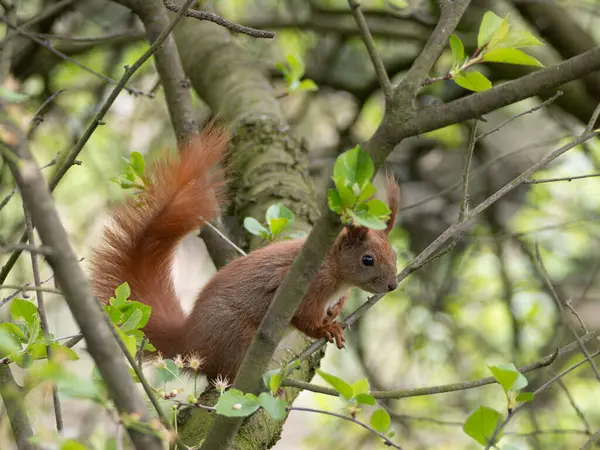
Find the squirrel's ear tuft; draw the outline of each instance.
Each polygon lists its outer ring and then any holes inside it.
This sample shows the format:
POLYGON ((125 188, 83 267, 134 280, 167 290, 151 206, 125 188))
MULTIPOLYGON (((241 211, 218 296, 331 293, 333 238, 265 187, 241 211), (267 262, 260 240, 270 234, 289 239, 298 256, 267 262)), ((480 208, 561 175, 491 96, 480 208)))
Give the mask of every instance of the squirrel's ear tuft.
POLYGON ((390 172, 386 172, 386 187, 388 199, 388 206, 391 211, 390 217, 386 223, 386 227, 385 232, 388 233, 393 229, 397 216, 400 205, 400 189, 394 178, 393 174, 390 172))
POLYGON ((366 227, 349 225, 345 228, 347 229, 346 240, 349 245, 355 245, 363 241, 366 237, 368 230, 366 227))

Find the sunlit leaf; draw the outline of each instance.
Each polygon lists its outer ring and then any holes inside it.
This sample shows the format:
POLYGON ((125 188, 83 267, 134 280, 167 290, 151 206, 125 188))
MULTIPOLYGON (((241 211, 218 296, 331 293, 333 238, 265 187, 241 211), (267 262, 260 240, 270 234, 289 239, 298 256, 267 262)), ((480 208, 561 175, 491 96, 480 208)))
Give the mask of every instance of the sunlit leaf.
MULTIPOLYGON (((502 419, 502 415, 497 411, 491 408, 484 406, 480 406, 477 410, 472 413, 467 419, 463 427, 464 432, 480 444, 486 446, 493 435, 498 425, 502 419)), ((497 438, 500 438, 500 432, 497 438)))

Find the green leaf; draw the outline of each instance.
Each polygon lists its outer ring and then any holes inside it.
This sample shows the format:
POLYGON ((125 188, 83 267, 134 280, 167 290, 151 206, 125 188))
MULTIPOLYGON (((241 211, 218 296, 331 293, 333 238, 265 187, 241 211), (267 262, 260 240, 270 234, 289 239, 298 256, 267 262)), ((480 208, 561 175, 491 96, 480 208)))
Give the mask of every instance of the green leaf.
POLYGON ((370 182, 366 184, 366 185, 362 191, 357 200, 357 204, 363 203, 368 200, 376 193, 376 189, 374 185, 370 182))
POLYGON ((120 310, 115 306, 110 305, 106 305, 105 304, 104 309, 113 324, 119 324, 122 320, 123 315, 122 314, 120 310))
POLYGON ((71 360, 69 361, 79 360, 79 357, 76 352, 72 349, 56 342, 51 345, 54 358, 58 361, 64 361, 71 360))
POLYGON ((164 360, 166 367, 157 367, 156 373, 157 381, 166 383, 175 380, 179 375, 179 369, 172 359, 166 359, 164 360))
POLYGON ((391 424, 391 420, 389 414, 383 409, 377 409, 372 413, 370 421, 372 427, 377 431, 381 433, 385 433, 389 428, 391 424))
POLYGON ((511 391, 519 391, 528 385, 528 381, 526 377, 520 373, 516 367, 512 362, 507 364, 502 364, 495 366, 505 370, 511 370, 517 373, 517 377, 516 380, 512 386, 511 391))
POLYGON ((486 90, 491 88, 492 86, 491 82, 482 74, 476 71, 469 72, 464 72, 458 75, 453 78, 456 83, 460 86, 466 89, 477 92, 486 90))
POLYGON ((249 394, 244 395, 241 391, 234 389, 230 389, 221 395, 216 405, 216 413, 230 417, 243 417, 248 416, 256 411, 261 406, 255 395, 249 394))
POLYGON ((300 82, 300 83, 297 89, 299 91, 317 91, 318 87, 316 83, 311 79, 305 79, 300 82))
POLYGON ((280 203, 276 204, 272 204, 267 210, 265 216, 268 223, 271 219, 276 219, 283 218, 288 219, 290 223, 294 221, 295 216, 293 212, 288 208, 284 205, 280 203))
POLYGON ((369 383, 367 378, 366 378, 359 380, 352 384, 353 391, 354 395, 363 394, 368 394, 370 388, 369 383))
POLYGON ((125 332, 138 328, 137 326, 142 318, 142 313, 139 309, 135 308, 131 313, 121 327, 121 330, 125 332))
MULTIPOLYGON (((272 382, 273 377, 281 373, 281 369, 273 369, 263 373, 262 378, 265 387, 270 388, 270 386, 272 382)), ((279 387, 278 385, 277 387, 276 391, 279 387)), ((270 391, 273 391, 272 387, 270 391)))
POLYGON ((61 443, 60 450, 86 450, 86 447, 82 444, 73 439, 70 439, 66 440, 61 443))
POLYGON ((500 26, 503 20, 493 12, 487 11, 484 15, 479 29, 478 38, 478 48, 483 48, 491 39, 493 35, 500 26))
POLYGON ((120 328, 116 327, 115 328, 123 341, 129 353, 133 356, 135 356, 137 352, 137 345, 135 337, 127 335, 120 329, 120 328))
POLYGON ((495 48, 515 48, 531 46, 541 46, 546 45, 539 40, 533 35, 525 30, 520 31, 516 31, 512 32, 501 42, 495 48))
POLYGON ((288 64, 290 68, 290 76, 294 79, 299 80, 303 76, 304 72, 304 65, 301 60, 296 59, 294 55, 288 54, 286 57, 288 64))
POLYGON ((386 220, 390 217, 391 211, 387 204, 380 200, 372 199, 367 204, 369 213, 374 216, 382 219, 386 220))
POLYGON ((347 400, 351 399, 354 395, 354 391, 351 385, 350 385, 345 381, 340 378, 317 369, 317 373, 329 384, 347 400))
POLYGON ((519 402, 523 403, 528 402, 533 400, 535 396, 533 392, 520 392, 516 397, 516 401, 519 402))
POLYGON ((332 188, 331 187, 328 191, 328 204, 330 209, 338 214, 341 214, 342 210, 342 201, 340 196, 337 190, 332 188))
POLYGON ((368 154, 364 151, 359 144, 356 147, 343 153, 337 158, 334 166, 334 180, 339 191, 338 183, 335 179, 343 180, 343 186, 352 187, 356 182, 361 192, 372 177, 374 173, 374 165, 368 154))
POLYGON ((287 414, 287 403, 280 399, 274 397, 267 393, 263 392, 258 398, 261 407, 274 419, 280 421, 284 420, 287 414))
POLYGON ((503 368, 496 366, 488 366, 488 367, 497 382, 501 385, 505 392, 508 392, 512 387, 517 379, 519 372, 515 370, 503 368))
POLYGON ((372 395, 366 393, 362 393, 357 395, 356 396, 356 401, 361 404, 371 405, 375 405, 376 404, 376 400, 375 399, 372 395))
MULTIPOLYGON (((480 444, 485 446, 491 438, 500 422, 502 419, 502 415, 497 411, 491 408, 484 406, 480 406, 477 410, 472 413, 467 419, 463 427, 464 432, 480 444)), ((500 432, 497 438, 498 440, 500 437, 500 432)))
POLYGON ((9 333, 18 341, 24 342, 28 340, 23 330, 17 324, 10 322, 0 323, 0 328, 3 328, 9 333))
POLYGON ((355 224, 363 226, 371 229, 378 230, 384 230, 386 227, 386 223, 382 221, 378 218, 367 211, 361 210, 355 211, 349 211, 350 216, 354 219, 355 224))
POLYGON ((289 222, 290 221, 286 218, 279 218, 275 219, 271 219, 269 222, 269 228, 273 236, 277 236, 279 234, 288 226, 289 222))
POLYGON ((493 62, 534 66, 543 67, 543 65, 536 59, 520 50, 512 48, 497 48, 484 53, 483 60, 486 62, 493 62))
POLYGON ((357 198, 350 187, 345 186, 340 183, 339 185, 336 183, 337 190, 342 203, 343 207, 347 208, 351 208, 355 205, 357 198))
POLYGON ((449 41, 454 61, 461 64, 465 57, 464 45, 461 40, 457 35, 453 34, 450 37, 449 41))
POLYGON ((3 357, 11 355, 21 350, 21 345, 17 341, 13 335, 4 327, 0 327, 0 357, 3 357))
POLYGON ((125 306, 121 308, 124 314, 123 319, 126 323, 130 318, 136 310, 141 316, 135 327, 137 329, 143 328, 147 323, 151 314, 151 306, 135 301, 128 301, 125 306))
POLYGON ((23 299, 17 298, 13 299, 11 304, 10 311, 13 320, 17 321, 22 320, 31 326, 32 326, 38 313, 37 307, 31 302, 23 299))
POLYGON ((134 171, 139 177, 143 177, 145 173, 145 162, 144 158, 142 154, 138 152, 132 152, 130 156, 130 160, 131 166, 134 171))
POLYGON ((502 42, 508 35, 509 31, 508 14, 507 14, 502 21, 500 25, 497 30, 493 34, 488 44, 487 49, 495 48, 498 44, 502 42))
POLYGON ((129 286, 127 282, 124 282, 115 289, 115 293, 116 299, 115 306, 118 306, 124 303, 128 299, 131 294, 131 291, 129 286))
POLYGON ((265 236, 269 236, 269 231, 255 219, 251 217, 245 217, 243 224, 244 228, 249 232, 254 235, 265 237, 265 236))

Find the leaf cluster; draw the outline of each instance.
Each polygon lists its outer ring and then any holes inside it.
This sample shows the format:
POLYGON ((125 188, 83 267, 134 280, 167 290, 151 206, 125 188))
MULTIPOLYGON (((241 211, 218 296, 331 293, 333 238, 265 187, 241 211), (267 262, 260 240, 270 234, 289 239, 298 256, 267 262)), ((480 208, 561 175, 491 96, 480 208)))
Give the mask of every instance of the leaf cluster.
POLYGON ((538 60, 519 49, 531 46, 540 46, 544 44, 526 30, 513 30, 508 21, 508 13, 503 19, 488 10, 484 15, 478 33, 478 46, 472 56, 466 56, 463 43, 457 35, 451 35, 449 41, 453 59, 453 64, 449 74, 451 78, 460 86, 471 91, 482 91, 492 88, 492 82, 479 71, 466 71, 477 64, 489 62, 536 66, 543 67, 538 60))
POLYGON ((265 213, 265 219, 266 227, 253 217, 246 217, 243 222, 244 228, 250 233, 261 237, 270 243, 279 238, 288 239, 294 236, 287 233, 294 221, 295 217, 294 213, 288 208, 279 202, 270 206, 265 213))
POLYGON ((382 201, 374 198, 376 190, 371 180, 375 172, 373 161, 360 145, 343 153, 336 159, 332 178, 336 187, 328 190, 328 200, 329 208, 341 216, 342 222, 346 225, 362 226, 373 229, 382 230, 386 228, 386 222, 389 218, 391 211, 387 205, 382 201))
POLYGON ((303 63, 291 54, 287 54, 285 63, 277 63, 275 66, 282 74, 286 83, 286 93, 291 94, 301 92, 314 91, 318 90, 317 84, 311 79, 307 78, 303 79, 305 71, 305 67, 303 63))
MULTIPOLYGON (((534 396, 533 392, 521 392, 528 384, 527 378, 521 374, 513 363, 508 364, 494 365, 488 366, 493 376, 504 391, 507 401, 507 409, 509 413, 520 403, 524 403, 533 400, 534 396)), ((503 414, 492 408, 485 406, 481 406, 469 415, 463 427, 464 432, 481 445, 486 446, 493 436, 497 428, 503 422, 503 414)), ((495 441, 491 444, 495 445, 502 435, 500 431, 496 436, 495 441)), ((509 446, 502 446, 503 450, 508 450, 509 446)))

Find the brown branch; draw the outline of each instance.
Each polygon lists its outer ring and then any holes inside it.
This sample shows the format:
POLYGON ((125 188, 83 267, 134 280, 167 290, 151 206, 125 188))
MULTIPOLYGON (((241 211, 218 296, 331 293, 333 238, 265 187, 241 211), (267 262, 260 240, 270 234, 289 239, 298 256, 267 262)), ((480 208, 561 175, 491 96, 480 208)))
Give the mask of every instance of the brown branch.
MULTIPOLYGON (((44 297, 41 289, 42 283, 40 275, 38 256, 35 252, 31 252, 30 255, 34 282, 36 289, 36 293, 38 312, 41 327, 44 337, 47 342, 46 350, 48 359, 53 360, 53 353, 52 346, 50 342, 50 332, 45 310, 44 297)), ((64 427, 61 405, 56 384, 52 383, 52 397, 54 409, 56 425, 58 433, 61 434, 64 427)), ((23 208, 25 219, 27 237, 30 245, 35 247, 36 243, 34 234, 33 225, 31 218, 24 204, 23 208)))
POLYGON ((577 341, 583 353, 588 360, 598 381, 600 382, 600 373, 590 354, 570 320, 566 317, 564 306, 556 291, 548 273, 546 269, 539 251, 539 247, 537 243, 535 245, 535 253, 536 259, 539 265, 539 270, 548 289, 551 293, 554 300, 562 321, 568 328, 577 341))
POLYGON ((367 49, 368 53, 373 65, 386 101, 391 100, 393 93, 393 89, 384 65, 379 55, 365 18, 361 10, 360 3, 356 0, 348 0, 349 5, 361 34, 362 39, 367 49))
POLYGON ((424 48, 416 59, 406 75, 395 89, 394 93, 396 108, 401 109, 398 113, 403 114, 408 113, 408 110, 403 110, 402 106, 410 104, 423 84, 432 68, 448 44, 449 37, 455 29, 464 13, 469 5, 470 0, 457 0, 453 1, 445 1, 441 2, 441 12, 439 20, 428 41, 424 48))
MULTIPOLYGON (((237 24, 229 21, 213 13, 191 9, 184 14, 187 16, 199 20, 212 22, 226 28, 230 31, 237 33, 245 34, 252 37, 261 38, 272 39, 276 36, 274 32, 266 31, 253 28, 237 24)), ((170 0, 163 0, 164 6, 171 11, 176 12, 180 11, 180 7, 178 6, 170 0)))
MULTIPOLYGON (((154 61, 163 88, 171 121, 178 143, 190 136, 198 133, 198 126, 192 105, 189 80, 183 70, 178 50, 173 36, 169 35, 154 54, 154 61)), ((152 44, 169 24, 168 14, 160 0, 129 0, 128 4, 133 11, 141 20, 145 28, 148 41, 152 44)), ((186 15, 190 13, 189 8, 186 15)))
POLYGON ((34 450, 40 447, 29 442, 29 438, 33 437, 33 433, 27 413, 24 398, 24 394, 16 382, 9 367, 0 365, 0 392, 12 430, 18 450, 34 450))
MULTIPOLYGON (((483 386, 498 383, 494 377, 486 377, 480 379, 466 382, 454 383, 429 387, 395 390, 373 391, 369 394, 378 399, 396 399, 439 394, 467 390, 483 386)), ((574 341, 551 354, 531 363, 518 368, 520 373, 528 373, 550 365, 555 361, 557 357, 569 354, 579 346, 578 342, 574 341)), ((291 378, 283 380, 283 385, 332 396, 340 396, 337 391, 331 388, 316 385, 291 378)), ((600 335, 600 330, 595 330, 580 338, 585 342, 595 339, 600 335)))
MULTIPOLYGON (((117 84, 119 83, 115 80, 94 70, 62 52, 54 47, 49 43, 24 30, 21 29, 14 24, 5 16, 0 16, 0 21, 6 24, 10 28, 14 30, 19 34, 25 36, 65 61, 75 65, 85 71, 110 84, 117 84)), ((129 86, 124 86, 124 89, 135 95, 144 95, 153 99, 154 95, 129 86)))
POLYGON ((377 431, 368 425, 361 421, 353 417, 347 416, 341 414, 328 411, 310 408, 300 407, 289 407, 287 411, 300 411, 309 412, 331 416, 354 423, 364 428, 373 434, 377 436, 383 440, 386 446, 391 447, 401 450, 403 449, 397 444, 396 444, 383 434, 377 431))

